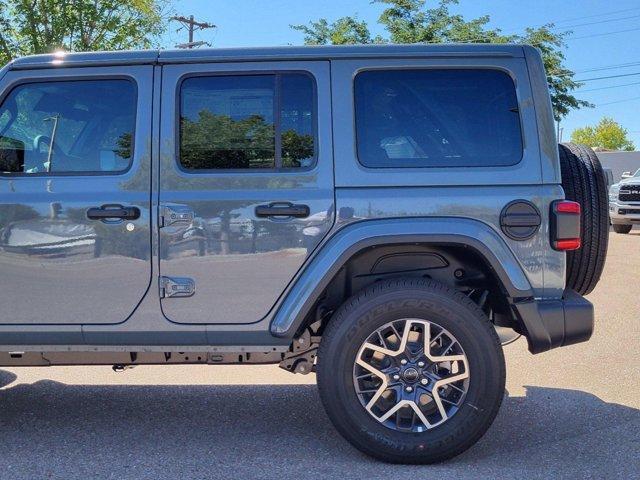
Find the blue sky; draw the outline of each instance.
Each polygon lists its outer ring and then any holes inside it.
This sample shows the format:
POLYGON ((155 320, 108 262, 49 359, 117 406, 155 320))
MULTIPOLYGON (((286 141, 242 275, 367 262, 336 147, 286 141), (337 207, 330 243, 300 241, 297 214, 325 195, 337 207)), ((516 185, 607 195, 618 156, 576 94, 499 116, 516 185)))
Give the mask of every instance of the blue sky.
MULTIPOLYGON (((636 0, 605 1, 601 0, 486 0, 482 1, 462 0, 453 10, 469 19, 487 14, 491 17, 491 25, 500 28, 506 33, 518 33, 528 26, 536 26, 551 22, 556 22, 558 29, 573 29, 573 35, 568 38, 565 53, 568 67, 576 71, 576 79, 623 75, 629 76, 588 81, 576 95, 596 105, 594 109, 583 109, 572 112, 562 123, 564 141, 575 128, 596 123, 604 116, 612 117, 624 126, 638 149, 640 149, 640 36, 640 2, 636 0), (594 71, 589 70, 636 62, 635 66, 620 67, 594 71)), ((215 23, 219 28, 196 33, 196 40, 207 40, 215 47, 303 44, 303 35, 288 26, 324 17, 331 21, 343 16, 357 14, 359 18, 368 22, 374 34, 383 32, 376 23, 383 6, 364 0, 185 0, 176 2, 174 8, 178 15, 194 15, 199 20, 215 23)), ((163 40, 163 45, 168 48, 186 40, 186 32, 174 32, 179 25, 173 24, 163 40)))

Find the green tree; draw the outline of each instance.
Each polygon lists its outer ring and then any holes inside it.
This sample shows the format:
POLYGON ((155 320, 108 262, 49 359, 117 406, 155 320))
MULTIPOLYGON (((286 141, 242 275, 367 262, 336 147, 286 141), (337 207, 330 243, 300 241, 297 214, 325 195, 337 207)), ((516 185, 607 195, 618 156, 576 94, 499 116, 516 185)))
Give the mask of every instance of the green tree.
MULTIPOLYGON (((360 21, 355 17, 343 17, 330 24, 326 19, 321 19, 316 22, 310 22, 308 26, 300 25, 291 27, 295 29, 303 31, 305 35, 305 44, 310 45, 319 45, 332 44, 336 45, 372 43, 373 39, 365 21, 360 21)), ((384 40, 380 39, 381 43, 384 40)))
POLYGON ((597 147, 609 150, 617 150, 632 151, 636 149, 633 142, 627 138, 628 131, 610 117, 603 117, 597 125, 579 128, 573 131, 571 137, 572 142, 584 144, 593 148, 597 147))
POLYGON ((49 53, 56 50, 77 51, 114 50, 150 47, 167 26, 163 12, 168 6, 167 0, 0 0, 0 63, 5 63, 16 57, 30 54, 49 53))
POLYGON ((520 35, 504 35, 500 29, 489 27, 490 17, 485 15, 468 21, 462 15, 451 13, 450 6, 458 4, 458 0, 440 0, 435 7, 426 8, 426 0, 373 0, 373 2, 386 5, 378 21, 387 33, 387 37, 372 37, 368 25, 354 17, 343 17, 331 23, 323 19, 304 25, 291 25, 294 29, 304 33, 304 43, 312 45, 335 44, 406 43, 443 43, 450 42, 473 43, 519 43, 532 45, 540 50, 547 73, 547 78, 556 120, 560 120, 572 109, 591 106, 588 102, 578 99, 570 93, 581 85, 573 80, 573 72, 564 66, 564 56, 562 50, 566 33, 556 33, 553 23, 537 28, 528 28, 520 35))
MULTIPOLYGON (((213 168, 269 168, 273 166, 275 157, 275 134, 274 125, 268 122, 261 116, 255 115, 236 121, 229 116, 216 114, 205 109, 198 113, 197 119, 191 120, 185 117, 181 118, 181 162, 185 167, 194 169, 213 168)), ((301 134, 291 129, 281 133, 281 142, 283 165, 287 167, 298 167, 301 160, 314 156, 313 136, 301 134)))

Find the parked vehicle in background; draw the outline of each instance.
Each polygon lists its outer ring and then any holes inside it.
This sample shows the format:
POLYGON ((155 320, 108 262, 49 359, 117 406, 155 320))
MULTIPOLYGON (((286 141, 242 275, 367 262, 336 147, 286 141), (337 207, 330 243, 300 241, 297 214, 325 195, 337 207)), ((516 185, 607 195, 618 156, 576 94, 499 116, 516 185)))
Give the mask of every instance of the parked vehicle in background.
POLYGON ((588 340, 593 332, 593 306, 584 296, 597 285, 606 257, 608 234, 606 179, 598 159, 588 147, 557 143, 544 66, 538 51, 525 45, 450 45, 307 47, 58 54, 19 58, 0 71, 0 366, 15 366, 173 364, 278 364, 287 371, 306 374, 316 370, 320 396, 334 427, 359 450, 390 462, 431 463, 455 456, 475 443, 493 422, 505 393, 505 364, 501 343, 523 334, 533 354, 588 340))
POLYGON ((612 170, 611 168, 603 168, 603 170, 606 182, 607 189, 609 189, 611 185, 613 185, 615 182, 612 170))
POLYGON ((620 182, 611 186, 609 190, 609 213, 613 229, 616 233, 627 234, 632 230, 634 224, 640 224, 640 168, 633 174, 626 172, 622 175, 623 179, 620 182))

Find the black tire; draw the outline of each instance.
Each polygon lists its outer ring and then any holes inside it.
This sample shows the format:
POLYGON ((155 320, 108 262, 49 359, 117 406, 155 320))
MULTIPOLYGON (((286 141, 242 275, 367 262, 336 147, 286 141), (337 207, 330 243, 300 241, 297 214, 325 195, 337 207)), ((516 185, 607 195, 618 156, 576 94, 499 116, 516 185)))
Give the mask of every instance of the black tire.
POLYGON ((633 225, 619 224, 613 224, 613 229, 615 233, 624 234, 629 234, 632 229, 633 225))
POLYGON ((431 280, 419 279, 395 279, 377 283, 365 289, 348 300, 336 311, 324 332, 318 354, 317 379, 321 399, 328 415, 338 432, 362 452, 384 461, 396 463, 425 464, 443 461, 461 453, 478 441, 494 420, 502 401, 505 383, 505 364, 501 345, 494 328, 480 308, 465 295, 447 286, 431 280), (354 385, 354 362, 360 347, 367 337, 388 322, 404 318, 428 320, 451 332, 465 352, 469 366, 469 378, 466 396, 458 411, 439 425, 420 433, 398 431, 385 426, 368 413, 358 399, 354 385))
POLYGON ((581 145, 567 143, 559 145, 559 153, 563 188, 567 199, 580 203, 582 211, 581 218, 581 231, 582 245, 580 249, 567 252, 566 287, 575 291, 582 295, 590 293, 597 285, 604 267, 608 245, 609 222, 608 209, 608 194, 605 174, 597 157, 591 148, 581 145))

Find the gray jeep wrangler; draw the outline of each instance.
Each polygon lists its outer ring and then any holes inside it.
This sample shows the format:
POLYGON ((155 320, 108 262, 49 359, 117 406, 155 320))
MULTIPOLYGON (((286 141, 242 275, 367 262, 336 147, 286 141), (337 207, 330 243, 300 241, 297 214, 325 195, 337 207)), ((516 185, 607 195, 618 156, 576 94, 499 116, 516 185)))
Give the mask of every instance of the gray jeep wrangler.
POLYGON ((536 49, 516 45, 312 47, 54 54, 20 58, 0 70, 0 366, 113 365, 116 370, 139 364, 276 364, 294 373, 316 372, 321 400, 337 430, 362 452, 390 462, 427 463, 448 459, 473 445, 493 422, 504 394, 505 366, 501 344, 523 335, 532 354, 587 340, 593 330, 593 306, 582 297, 596 287, 605 259, 608 235, 607 194, 602 169, 592 151, 576 145, 557 146, 543 63, 536 49))

